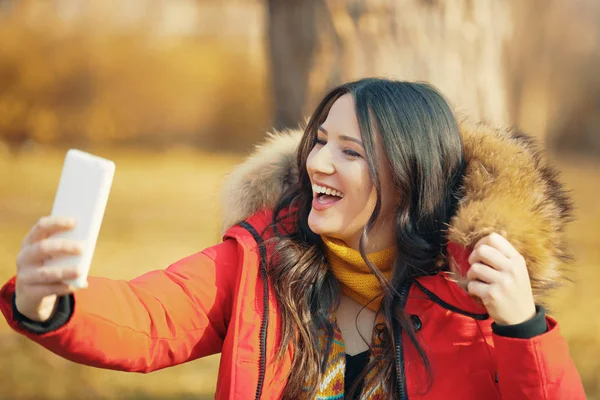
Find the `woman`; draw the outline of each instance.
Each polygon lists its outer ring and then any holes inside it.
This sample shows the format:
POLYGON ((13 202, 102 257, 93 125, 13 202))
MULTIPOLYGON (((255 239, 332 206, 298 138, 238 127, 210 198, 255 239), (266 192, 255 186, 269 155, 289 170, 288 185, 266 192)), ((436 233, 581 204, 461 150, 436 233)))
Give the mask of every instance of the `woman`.
POLYGON ((217 398, 309 398, 580 399, 585 398, 581 382, 556 323, 535 303, 558 279, 560 262, 566 260, 561 233, 570 211, 569 200, 533 143, 522 134, 459 126, 446 100, 429 84, 367 79, 339 86, 326 96, 317 108, 298 144, 296 134, 276 136, 230 176, 225 188, 225 231, 222 243, 177 262, 163 271, 152 271, 128 282, 89 277, 89 288, 75 292, 61 281, 75 277, 76 270, 42 267, 46 257, 78 253, 76 244, 52 239, 52 233, 72 228, 74 222, 64 218, 42 218, 27 236, 17 262, 17 275, 0 290, 0 306, 11 327, 61 356, 86 365, 129 371, 148 372, 221 352, 217 398))

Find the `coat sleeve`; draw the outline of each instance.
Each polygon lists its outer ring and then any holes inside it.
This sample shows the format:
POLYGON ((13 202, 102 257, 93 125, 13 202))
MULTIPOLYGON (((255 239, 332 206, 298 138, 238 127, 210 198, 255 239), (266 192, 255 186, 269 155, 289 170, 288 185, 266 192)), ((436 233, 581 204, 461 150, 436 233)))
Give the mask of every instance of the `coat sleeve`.
POLYGON ((73 312, 68 322, 55 330, 40 335, 28 330, 17 321, 13 313, 12 304, 15 288, 15 277, 6 283, 0 291, 0 308, 10 327, 60 356, 78 363, 106 369, 140 372, 148 372, 183 363, 201 357, 219 352, 226 333, 232 307, 233 295, 238 266, 238 248, 235 239, 229 239, 217 245, 178 261, 164 270, 151 271, 130 281, 90 277, 88 288, 75 292, 73 312))
POLYGON ((511 338, 494 334, 493 338, 497 363, 499 391, 502 399, 555 400, 569 399, 574 400, 585 400, 586 397, 580 377, 570 356, 566 340, 560 333, 558 324, 551 317, 546 317, 548 328, 547 332, 529 339, 511 338))

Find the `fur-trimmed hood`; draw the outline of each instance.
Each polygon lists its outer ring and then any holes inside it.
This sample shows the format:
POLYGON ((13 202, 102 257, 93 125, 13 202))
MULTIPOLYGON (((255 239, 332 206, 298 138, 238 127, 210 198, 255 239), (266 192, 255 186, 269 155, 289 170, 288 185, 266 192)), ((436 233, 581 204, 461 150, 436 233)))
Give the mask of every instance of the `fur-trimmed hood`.
MULTIPOLYGON (((482 123, 476 124, 462 122, 460 126, 467 167, 463 184, 464 194, 447 232, 448 242, 455 244, 449 247, 450 265, 460 284, 465 270, 459 267, 460 259, 469 251, 479 239, 492 232, 499 232, 510 241, 526 260, 536 302, 546 290, 556 286, 560 281, 563 267, 570 259, 567 253, 564 231, 565 225, 571 218, 571 202, 558 178, 558 173, 549 163, 543 151, 533 138, 513 129, 496 129, 482 123)), ((292 130, 268 135, 265 142, 259 145, 254 153, 232 171, 224 182, 222 196, 223 214, 222 227, 223 231, 262 209, 274 206, 281 193, 297 181, 296 151, 302 134, 301 130, 292 130)))

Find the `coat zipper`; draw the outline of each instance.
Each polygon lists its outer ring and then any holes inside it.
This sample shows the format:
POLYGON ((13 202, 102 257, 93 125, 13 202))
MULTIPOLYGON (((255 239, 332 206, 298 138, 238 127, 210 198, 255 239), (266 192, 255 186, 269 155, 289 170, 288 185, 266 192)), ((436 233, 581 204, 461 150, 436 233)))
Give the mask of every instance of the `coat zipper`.
MULTIPOLYGON (((397 380, 398 398, 401 400, 408 400, 408 396, 406 392, 406 386, 404 357, 403 344, 402 329, 400 327, 394 330, 395 342, 395 358, 397 374, 397 380)), ((404 309, 406 304, 412 280, 408 279, 402 286, 400 292, 400 304, 402 309, 404 309)))
POLYGON ((266 351, 269 305, 269 285, 267 267, 267 253, 265 245, 261 235, 256 231, 252 225, 244 221, 239 224, 250 233, 254 238, 258 246, 260 257, 259 267, 261 276, 263 283, 263 312, 259 337, 259 372, 256 391, 255 394, 255 400, 259 400, 262 394, 266 368, 266 351))
MULTIPOLYGON (((411 284, 414 282, 419 288, 429 299, 443 308, 453 312, 479 320, 485 320, 489 318, 489 314, 485 313, 481 314, 467 312, 444 301, 426 288, 417 280, 408 280, 402 287, 400 293, 400 299, 402 310, 405 307, 407 300, 411 284)), ((401 329, 397 329, 394 331, 395 339, 396 365, 398 381, 397 382, 398 391, 397 395, 400 400, 408 400, 408 395, 406 391, 405 367, 404 362, 403 342, 401 329)))

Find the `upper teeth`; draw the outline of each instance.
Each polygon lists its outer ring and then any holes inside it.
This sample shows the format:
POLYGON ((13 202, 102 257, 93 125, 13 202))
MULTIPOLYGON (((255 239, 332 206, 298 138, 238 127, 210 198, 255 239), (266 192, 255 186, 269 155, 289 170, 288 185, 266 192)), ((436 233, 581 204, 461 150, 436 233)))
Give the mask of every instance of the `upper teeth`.
POLYGON ((313 184, 313 190, 317 193, 321 193, 329 195, 337 196, 338 197, 343 198, 344 194, 336 190, 326 187, 313 184))

